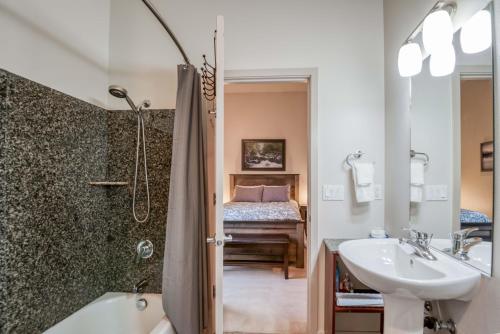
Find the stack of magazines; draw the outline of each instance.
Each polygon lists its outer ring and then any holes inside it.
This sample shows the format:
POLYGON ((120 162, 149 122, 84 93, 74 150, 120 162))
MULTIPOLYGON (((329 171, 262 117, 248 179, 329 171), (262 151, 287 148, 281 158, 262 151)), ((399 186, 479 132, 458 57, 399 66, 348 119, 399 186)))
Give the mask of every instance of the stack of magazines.
POLYGON ((384 306, 382 295, 378 293, 348 293, 336 292, 337 302, 337 306, 343 306, 348 307, 346 306, 371 307, 380 307, 384 306))

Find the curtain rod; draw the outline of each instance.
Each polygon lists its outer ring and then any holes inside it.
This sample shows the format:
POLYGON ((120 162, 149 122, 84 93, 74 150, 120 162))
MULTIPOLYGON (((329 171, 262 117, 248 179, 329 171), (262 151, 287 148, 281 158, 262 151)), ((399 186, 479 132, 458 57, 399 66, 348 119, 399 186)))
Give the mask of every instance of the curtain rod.
POLYGON ((188 64, 189 66, 190 62, 189 59, 186 54, 180 43, 175 36, 173 32, 168 26, 158 11, 152 4, 149 0, 142 0, 143 2, 149 9, 158 20, 160 23, 165 29, 170 36, 182 55, 187 66, 188 64))

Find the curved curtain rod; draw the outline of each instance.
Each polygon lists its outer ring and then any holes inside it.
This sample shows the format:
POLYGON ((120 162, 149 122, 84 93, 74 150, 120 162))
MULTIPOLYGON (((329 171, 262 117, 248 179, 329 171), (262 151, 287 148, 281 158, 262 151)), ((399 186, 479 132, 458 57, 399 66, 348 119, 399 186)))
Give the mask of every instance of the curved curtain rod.
POLYGON ((180 43, 177 39, 172 31, 168 26, 158 11, 152 4, 149 0, 142 0, 142 1, 149 9, 158 20, 160 23, 165 29, 170 36, 182 55, 187 66, 188 64, 189 66, 190 62, 189 59, 186 54, 180 43))

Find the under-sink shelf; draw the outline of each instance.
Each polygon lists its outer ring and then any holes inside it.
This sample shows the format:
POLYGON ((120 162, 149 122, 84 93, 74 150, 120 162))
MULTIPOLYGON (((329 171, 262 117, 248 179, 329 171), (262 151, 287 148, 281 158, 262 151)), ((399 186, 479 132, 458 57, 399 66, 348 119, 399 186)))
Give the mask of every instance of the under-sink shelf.
POLYGON ((129 184, 128 182, 124 181, 90 181, 88 184, 91 186, 107 186, 111 187, 118 186, 128 186, 129 184))

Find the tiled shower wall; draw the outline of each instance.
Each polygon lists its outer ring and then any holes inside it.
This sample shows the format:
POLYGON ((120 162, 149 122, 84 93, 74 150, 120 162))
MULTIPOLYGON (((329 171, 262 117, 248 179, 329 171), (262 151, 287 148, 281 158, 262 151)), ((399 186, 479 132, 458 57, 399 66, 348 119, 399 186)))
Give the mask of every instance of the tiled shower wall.
MULTIPOLYGON (((0 333, 39 333, 71 314, 107 291, 130 291, 134 283, 143 278, 150 278, 149 292, 160 292, 163 250, 164 243, 174 111, 170 110, 153 110, 146 113, 146 128, 149 178, 151 197, 151 217, 146 223, 138 224, 133 220, 131 208, 136 136, 136 119, 132 111, 108 111, 0 69, 0 322, 0 333), (145 261, 135 261, 135 246, 140 239, 150 239, 156 245, 153 257, 145 261), (87 183, 93 180, 129 181, 129 187, 94 187, 87 183)), ((140 186, 138 212, 141 217, 144 213, 144 195, 143 186, 139 179, 140 186)))

